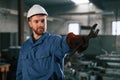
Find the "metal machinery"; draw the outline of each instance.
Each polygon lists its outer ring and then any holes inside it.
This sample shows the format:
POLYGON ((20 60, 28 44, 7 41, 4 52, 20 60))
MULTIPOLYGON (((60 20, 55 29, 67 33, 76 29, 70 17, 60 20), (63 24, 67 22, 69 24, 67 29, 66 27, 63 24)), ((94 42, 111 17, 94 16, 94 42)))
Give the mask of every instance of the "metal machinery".
POLYGON ((70 56, 67 56, 65 60, 66 61, 65 66, 65 72, 66 80, 119 80, 120 78, 120 54, 115 54, 113 53, 108 55, 104 54, 106 55, 101 55, 95 56, 95 59, 93 60, 89 60, 85 59, 85 56, 83 55, 81 55, 77 53, 74 55, 69 59, 68 57, 70 56))
POLYGON ((113 53, 105 55, 96 56, 97 61, 101 62, 102 64, 103 62, 107 64, 106 66, 102 66, 105 68, 105 74, 103 74, 103 75, 105 79, 108 78, 110 79, 108 80, 119 80, 120 78, 120 54, 118 53, 113 53))
MULTIPOLYGON (((96 66, 96 62, 91 61, 87 60, 86 60, 84 55, 80 55, 77 53, 73 55, 70 59, 70 61, 69 59, 65 66, 65 70, 66 80, 98 80, 96 79, 97 77, 102 78, 99 74, 104 73, 104 68, 96 66)), ((69 57, 68 55, 67 57, 69 57)), ((100 80, 102 80, 101 78, 100 80)), ((66 59, 67 61, 67 58, 66 59)))

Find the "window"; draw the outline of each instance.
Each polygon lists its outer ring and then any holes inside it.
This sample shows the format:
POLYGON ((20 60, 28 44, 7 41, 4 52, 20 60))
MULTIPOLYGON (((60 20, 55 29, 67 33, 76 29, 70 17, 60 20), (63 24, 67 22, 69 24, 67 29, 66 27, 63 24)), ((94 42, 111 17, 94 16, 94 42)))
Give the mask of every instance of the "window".
POLYGON ((120 21, 113 21, 112 24, 112 35, 120 35, 120 21))
POLYGON ((78 28, 80 28, 78 23, 70 23, 68 26, 68 33, 71 32, 73 32, 75 34, 79 34, 80 30, 79 32, 80 29, 78 28))

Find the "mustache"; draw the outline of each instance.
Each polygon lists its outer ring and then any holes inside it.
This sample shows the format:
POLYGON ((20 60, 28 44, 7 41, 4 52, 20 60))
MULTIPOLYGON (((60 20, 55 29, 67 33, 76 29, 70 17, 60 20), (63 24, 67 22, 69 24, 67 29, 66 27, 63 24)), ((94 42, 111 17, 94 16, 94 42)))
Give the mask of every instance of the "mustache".
POLYGON ((45 27, 41 26, 36 29, 45 29, 43 28, 45 27))

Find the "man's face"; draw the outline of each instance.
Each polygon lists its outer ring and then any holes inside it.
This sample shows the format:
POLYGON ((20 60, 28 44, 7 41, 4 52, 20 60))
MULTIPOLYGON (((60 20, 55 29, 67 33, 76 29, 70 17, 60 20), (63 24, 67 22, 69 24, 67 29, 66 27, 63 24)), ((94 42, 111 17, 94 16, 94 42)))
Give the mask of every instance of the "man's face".
POLYGON ((45 15, 36 15, 32 17, 31 17, 29 21, 29 24, 32 30, 34 35, 40 36, 41 35, 45 32, 46 32, 47 26, 47 16, 45 15))

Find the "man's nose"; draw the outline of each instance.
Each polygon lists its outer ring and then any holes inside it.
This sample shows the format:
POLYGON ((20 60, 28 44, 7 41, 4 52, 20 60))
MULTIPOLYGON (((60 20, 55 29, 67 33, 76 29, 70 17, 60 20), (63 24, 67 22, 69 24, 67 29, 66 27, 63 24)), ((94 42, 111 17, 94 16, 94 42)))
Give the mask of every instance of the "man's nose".
POLYGON ((41 26, 44 26, 44 23, 40 21, 39 22, 38 24, 41 26))

